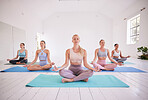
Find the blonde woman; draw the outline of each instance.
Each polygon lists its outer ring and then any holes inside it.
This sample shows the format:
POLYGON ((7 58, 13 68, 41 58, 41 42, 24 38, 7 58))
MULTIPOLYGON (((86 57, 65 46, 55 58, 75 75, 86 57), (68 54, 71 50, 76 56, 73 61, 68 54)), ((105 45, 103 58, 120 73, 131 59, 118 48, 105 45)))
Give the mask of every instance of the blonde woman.
POLYGON ((70 82, 83 80, 83 81, 87 82, 89 77, 91 77, 93 75, 93 71, 98 71, 98 69, 96 68, 92 68, 87 62, 87 53, 85 49, 81 48, 79 44, 80 40, 79 36, 76 33, 75 36, 74 34, 72 38, 73 46, 73 47, 67 50, 66 49, 66 54, 65 63, 59 68, 58 69, 55 65, 53 70, 56 71, 60 70, 59 72, 60 76, 65 77, 62 80, 63 84, 65 82, 70 82), (88 70, 83 70, 81 63, 82 65, 82 60, 84 65, 87 69, 88 67, 88 70), (71 64, 68 70, 64 69, 65 68, 68 66, 69 62, 70 60, 70 64, 71 64))

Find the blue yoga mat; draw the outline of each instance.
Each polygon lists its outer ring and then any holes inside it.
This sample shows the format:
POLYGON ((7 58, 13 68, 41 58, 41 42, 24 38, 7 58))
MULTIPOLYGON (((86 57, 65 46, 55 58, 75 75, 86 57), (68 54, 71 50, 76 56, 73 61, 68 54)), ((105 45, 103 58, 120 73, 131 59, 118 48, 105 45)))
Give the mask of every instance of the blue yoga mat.
MULTIPOLYGON (((53 71, 50 69, 50 70, 29 71, 29 70, 28 71, 26 67, 19 67, 20 66, 12 67, 12 68, 7 69, 0 72, 55 72, 55 71, 53 71)), ((133 67, 116 67, 114 71, 101 71, 101 72, 146 72, 136 68, 133 68, 133 67)), ((84 70, 87 70, 87 68, 84 67, 84 70)), ((52 69, 53 69, 53 68, 52 69)))
POLYGON ((38 76, 25 86, 28 87, 129 87, 129 86, 114 76, 112 75, 94 75, 91 77, 90 77, 88 82, 80 81, 67 83, 63 83, 61 82, 62 78, 61 76, 57 75, 47 75, 41 74, 38 76))
MULTIPOLYGON (((134 64, 134 63, 126 61, 122 64, 134 64)), ((114 63, 112 62, 107 62, 107 64, 114 63)))
MULTIPOLYGON (((6 64, 3 65, 25 65, 23 64, 17 64, 6 63, 6 64)), ((38 64, 39 66, 39 62, 36 62, 32 65, 38 64)), ((28 65, 32 62, 28 62, 27 65, 28 65)))
MULTIPOLYGON (((146 72, 139 69, 132 67, 117 67, 113 70, 115 71, 109 71, 103 70, 100 72, 146 72)), ((85 66, 84 69, 87 69, 85 66)))
MULTIPOLYGON (((0 72, 56 72, 51 70, 50 68, 49 70, 30 71, 27 69, 27 67, 19 67, 20 66, 12 67, 12 68, 9 68, 0 72)), ((53 69, 53 68, 52 69, 53 69)))

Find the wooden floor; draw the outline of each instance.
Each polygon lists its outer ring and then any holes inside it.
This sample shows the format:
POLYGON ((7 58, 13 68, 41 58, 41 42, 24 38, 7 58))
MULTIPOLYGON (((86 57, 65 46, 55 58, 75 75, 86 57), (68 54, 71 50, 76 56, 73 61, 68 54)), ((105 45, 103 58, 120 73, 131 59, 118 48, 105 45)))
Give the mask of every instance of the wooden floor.
MULTIPOLYGON (((132 73, 134 72, 129 73, 113 72, 115 73, 109 72, 104 72, 100 73, 95 71, 94 75, 113 75, 115 76, 130 86, 129 88, 49 88, 25 87, 25 85, 31 81, 33 79, 40 74, 57 75, 59 74, 57 73, 43 73, 35 72, 37 73, 31 72, 32 73, 24 72, 2 72, 4 73, 0 73, 0 100, 148 100, 148 73, 132 73)), ((127 60, 136 64, 132 65, 134 64, 127 64, 123 66, 134 67, 148 72, 148 61, 145 60, 133 59, 134 58, 127 60)), ((3 66, 4 62, 0 62, 0 70, 6 69, 10 67, 15 67, 11 65, 4 65, 3 66)))

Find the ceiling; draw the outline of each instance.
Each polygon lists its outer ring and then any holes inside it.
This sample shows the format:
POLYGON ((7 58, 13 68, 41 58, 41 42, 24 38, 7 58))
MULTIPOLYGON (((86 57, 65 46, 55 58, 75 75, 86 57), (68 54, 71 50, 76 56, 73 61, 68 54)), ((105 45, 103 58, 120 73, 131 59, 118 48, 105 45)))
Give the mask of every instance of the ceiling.
POLYGON ((9 11, 12 13, 16 13, 16 12, 22 15, 29 15, 35 17, 37 17, 43 20, 48 17, 54 13, 61 12, 96 12, 101 13, 111 18, 119 14, 125 10, 137 1, 138 0, 0 0, 0 11, 5 11, 3 10, 9 11))

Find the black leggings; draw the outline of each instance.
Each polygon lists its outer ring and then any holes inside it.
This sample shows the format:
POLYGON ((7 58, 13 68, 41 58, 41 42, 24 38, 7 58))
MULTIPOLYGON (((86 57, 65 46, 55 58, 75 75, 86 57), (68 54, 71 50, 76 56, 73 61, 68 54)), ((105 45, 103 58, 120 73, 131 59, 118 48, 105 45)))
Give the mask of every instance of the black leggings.
POLYGON ((19 60, 10 60, 9 62, 12 64, 16 64, 16 62, 25 63, 29 62, 28 61, 28 60, 23 58, 19 58, 19 60))

